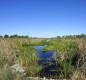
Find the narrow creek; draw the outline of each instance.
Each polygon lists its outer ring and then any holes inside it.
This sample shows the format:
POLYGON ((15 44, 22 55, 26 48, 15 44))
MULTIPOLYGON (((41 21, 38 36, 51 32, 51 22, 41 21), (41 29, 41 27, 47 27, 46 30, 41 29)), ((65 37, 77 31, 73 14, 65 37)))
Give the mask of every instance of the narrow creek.
POLYGON ((40 65, 42 65, 43 68, 42 69, 40 72, 41 73, 40 76, 42 77, 46 76, 47 77, 53 74, 53 76, 55 72, 53 72, 51 71, 57 68, 57 66, 55 64, 55 51, 49 51, 43 52, 42 49, 46 46, 34 46, 35 50, 36 49, 39 60, 40 61, 38 61, 40 65))
POLYGON ((39 60, 40 61, 53 61, 54 59, 55 52, 53 51, 49 51, 43 52, 42 49, 46 46, 34 46, 34 47, 36 50, 39 60))

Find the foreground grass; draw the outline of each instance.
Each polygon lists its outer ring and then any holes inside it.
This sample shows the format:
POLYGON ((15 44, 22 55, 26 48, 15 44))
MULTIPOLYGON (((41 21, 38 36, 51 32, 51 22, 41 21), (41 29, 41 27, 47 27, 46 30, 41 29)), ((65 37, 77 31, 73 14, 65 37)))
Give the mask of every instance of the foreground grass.
POLYGON ((13 73, 11 69, 9 69, 11 68, 5 65, 3 68, 0 68, 0 80, 26 80, 26 77, 23 75, 19 73, 15 73, 17 72, 13 73))

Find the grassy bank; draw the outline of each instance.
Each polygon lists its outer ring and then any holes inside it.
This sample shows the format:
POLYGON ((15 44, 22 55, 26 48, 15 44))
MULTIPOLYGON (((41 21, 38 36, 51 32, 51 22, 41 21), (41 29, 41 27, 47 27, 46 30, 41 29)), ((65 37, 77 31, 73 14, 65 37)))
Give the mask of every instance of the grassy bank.
MULTIPOLYGON (((86 76, 86 72, 84 71, 86 71, 85 67, 86 61, 86 38, 65 38, 61 37, 63 38, 55 38, 51 39, 51 40, 47 46, 45 50, 54 50, 56 53, 55 57, 56 63, 56 65, 60 65, 59 66, 56 70, 55 68, 56 74, 56 76, 59 78, 69 78, 71 77, 72 79, 72 75, 74 78, 74 76, 76 77, 74 74, 76 73, 78 77, 80 77, 79 75, 81 74, 83 76, 84 80, 86 79, 85 74, 86 76), (76 72, 77 70, 77 74, 76 72)), ((75 78, 74 80, 76 80, 75 78)))
POLYGON ((9 38, 0 38, 0 66, 2 69, 5 65, 12 66, 14 64, 19 64, 24 67, 25 67, 26 72, 28 76, 35 76, 39 73, 38 72, 41 68, 38 64, 37 60, 38 62, 38 56, 37 56, 35 51, 30 45, 30 40, 29 39, 21 38, 11 38, 13 39, 9 38))

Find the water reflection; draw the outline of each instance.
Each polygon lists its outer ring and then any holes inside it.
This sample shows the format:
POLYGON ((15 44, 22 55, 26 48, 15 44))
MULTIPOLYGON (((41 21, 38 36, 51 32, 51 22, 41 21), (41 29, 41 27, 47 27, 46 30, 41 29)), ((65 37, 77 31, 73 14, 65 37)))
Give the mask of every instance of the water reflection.
POLYGON ((34 46, 35 50, 36 49, 39 60, 39 62, 41 62, 46 61, 44 62, 50 61, 50 62, 54 61, 54 57, 55 53, 54 51, 49 51, 43 52, 42 49, 46 46, 34 46))
POLYGON ((55 60, 54 55, 55 57, 55 51, 51 51, 43 52, 42 49, 46 46, 34 46, 35 50, 36 49, 39 60, 40 61, 38 61, 41 66, 42 64, 42 70, 40 72, 40 76, 42 77, 47 76, 45 77, 51 76, 57 73, 54 71, 56 70, 58 66, 54 63, 56 63, 55 60))

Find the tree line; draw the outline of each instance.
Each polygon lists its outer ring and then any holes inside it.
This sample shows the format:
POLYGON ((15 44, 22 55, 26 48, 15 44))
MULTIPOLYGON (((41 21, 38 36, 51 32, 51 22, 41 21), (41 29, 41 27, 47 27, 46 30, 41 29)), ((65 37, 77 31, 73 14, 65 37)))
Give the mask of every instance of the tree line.
POLYGON ((27 35, 20 35, 14 34, 16 35, 10 35, 10 36, 6 34, 7 35, 2 36, 1 34, 0 37, 1 38, 29 38, 29 36, 27 35))
MULTIPOLYGON (((80 34, 78 35, 70 35, 60 36, 56 36, 56 38, 86 38, 86 34, 80 34)), ((10 36, 6 34, 4 36, 0 35, 0 38, 29 38, 29 36, 27 35, 20 35, 14 34, 16 35, 10 35, 10 36)), ((31 38, 33 38, 32 36, 31 38)))
POLYGON ((57 38, 86 38, 86 34, 80 34, 78 35, 69 35, 61 36, 57 36, 57 38))

